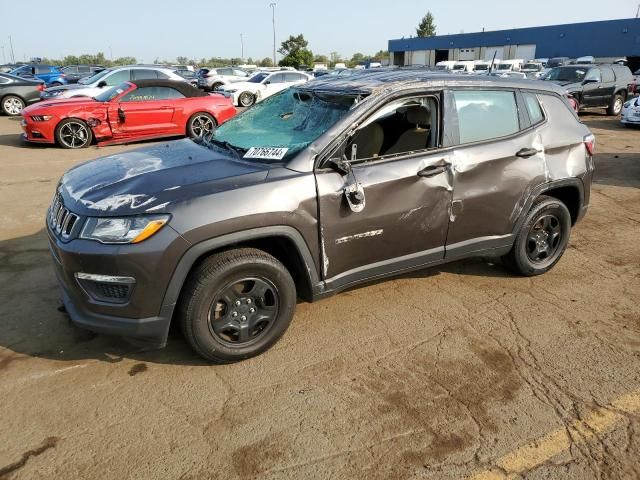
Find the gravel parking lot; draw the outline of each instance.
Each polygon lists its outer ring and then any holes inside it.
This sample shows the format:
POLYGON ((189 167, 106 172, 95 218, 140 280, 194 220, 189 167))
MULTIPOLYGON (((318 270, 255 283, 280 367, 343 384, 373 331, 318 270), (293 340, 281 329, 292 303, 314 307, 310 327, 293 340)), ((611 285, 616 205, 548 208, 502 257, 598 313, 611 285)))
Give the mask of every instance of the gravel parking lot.
POLYGON ((272 350, 252 360, 229 366, 208 366, 191 352, 176 332, 165 350, 143 353, 115 338, 95 335, 75 329, 57 309, 58 292, 43 229, 45 212, 59 177, 67 168, 88 159, 136 147, 132 145, 70 151, 22 144, 18 120, 0 116, 0 425, 0 479, 58 478, 62 479, 351 478, 516 478, 547 479, 640 478, 640 188, 640 130, 624 129, 617 119, 591 113, 582 117, 597 136, 596 182, 588 215, 574 230, 568 251, 555 269, 539 278, 514 277, 499 265, 466 261, 363 287, 314 304, 301 304, 290 330, 272 350))

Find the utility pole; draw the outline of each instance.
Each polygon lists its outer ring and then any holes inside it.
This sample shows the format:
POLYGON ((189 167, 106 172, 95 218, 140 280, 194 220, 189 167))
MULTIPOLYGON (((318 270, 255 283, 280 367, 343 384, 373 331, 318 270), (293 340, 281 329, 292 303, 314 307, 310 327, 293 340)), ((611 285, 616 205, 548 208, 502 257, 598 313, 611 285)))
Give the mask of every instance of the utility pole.
POLYGON ((12 63, 15 64, 15 59, 13 47, 12 42, 12 38, 10 34, 8 37, 10 45, 11 59, 12 63))
POLYGON ((113 57, 112 48, 113 47, 109 46, 110 56, 110 60, 113 61, 113 57))
POLYGON ((243 33, 240 33, 241 47, 241 60, 243 64, 244 62, 244 48, 243 33))
POLYGON ((636 14, 636 18, 639 18, 640 14, 640 5, 639 3, 638 8, 636 14))
POLYGON ((269 4, 272 9, 272 13, 273 35, 273 63, 275 67, 276 65, 276 39, 275 18, 275 8, 277 4, 273 2, 269 4))
POLYGON ((2 50, 2 59, 3 63, 6 63, 6 59, 4 50, 5 48, 5 46, 4 45, 0 46, 0 47, 2 50))

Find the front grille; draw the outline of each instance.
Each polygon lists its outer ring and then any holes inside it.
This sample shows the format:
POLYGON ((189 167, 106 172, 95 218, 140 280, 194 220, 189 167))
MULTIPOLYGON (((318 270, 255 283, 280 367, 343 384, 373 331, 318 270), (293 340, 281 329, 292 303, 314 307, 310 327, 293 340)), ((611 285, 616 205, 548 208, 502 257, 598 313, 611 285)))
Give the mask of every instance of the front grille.
POLYGON ((49 209, 48 220, 50 228, 58 235, 64 239, 69 239, 74 227, 79 219, 78 215, 71 212, 64 206, 61 196, 57 193, 49 209))

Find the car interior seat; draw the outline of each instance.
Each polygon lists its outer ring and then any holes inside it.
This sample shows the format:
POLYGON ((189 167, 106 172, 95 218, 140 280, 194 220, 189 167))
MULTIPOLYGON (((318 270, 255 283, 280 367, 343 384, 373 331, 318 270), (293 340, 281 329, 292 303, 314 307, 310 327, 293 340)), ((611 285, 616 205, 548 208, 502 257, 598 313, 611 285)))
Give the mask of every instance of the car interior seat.
POLYGON ((345 152, 348 159, 351 159, 351 149, 353 144, 357 144, 357 159, 373 158, 378 156, 382 147, 384 139, 384 133, 383 129, 379 124, 374 122, 359 130, 349 143, 345 152))
POLYGON ((430 125, 430 115, 429 111, 426 107, 414 105, 409 107, 406 112, 406 120, 412 127, 401 134, 395 144, 388 149, 384 154, 392 154, 424 149, 427 148, 427 144, 431 130, 430 125))

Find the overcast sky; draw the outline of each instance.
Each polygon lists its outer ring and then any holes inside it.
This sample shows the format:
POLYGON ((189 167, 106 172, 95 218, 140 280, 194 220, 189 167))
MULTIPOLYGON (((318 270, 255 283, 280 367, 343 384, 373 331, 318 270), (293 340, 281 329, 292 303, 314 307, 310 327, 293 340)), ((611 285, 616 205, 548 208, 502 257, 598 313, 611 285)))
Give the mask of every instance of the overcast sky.
MULTIPOLYGON (((111 46, 113 57, 134 56, 140 61, 151 62, 157 57, 171 61, 181 55, 198 59, 204 57, 241 57, 240 33, 244 38, 244 57, 263 58, 272 54, 272 27, 269 0, 201 1, 151 0, 66 1, 56 2, 40 0, 0 0, 0 46, 4 46, 4 61, 9 61, 9 45, 8 34, 12 36, 16 61, 36 57, 61 58, 66 55, 103 52, 109 58, 111 46)), ((387 47, 387 40, 412 35, 421 17, 430 9, 434 15, 438 34, 480 31, 483 27, 488 30, 634 17, 640 0, 544 0, 512 0, 505 2, 470 0, 276 0, 276 32, 278 44, 289 35, 303 33, 315 55, 336 51, 346 58, 357 52, 372 54, 387 47)))

